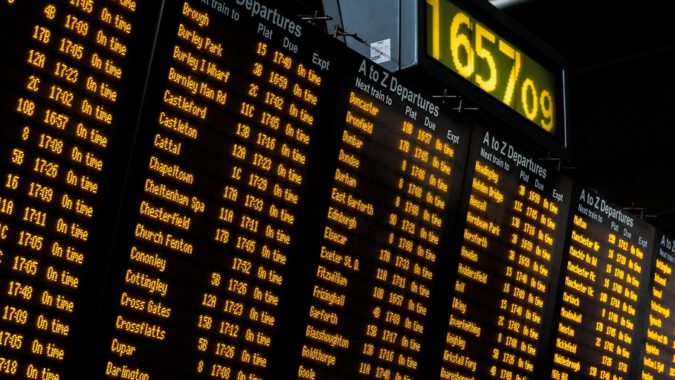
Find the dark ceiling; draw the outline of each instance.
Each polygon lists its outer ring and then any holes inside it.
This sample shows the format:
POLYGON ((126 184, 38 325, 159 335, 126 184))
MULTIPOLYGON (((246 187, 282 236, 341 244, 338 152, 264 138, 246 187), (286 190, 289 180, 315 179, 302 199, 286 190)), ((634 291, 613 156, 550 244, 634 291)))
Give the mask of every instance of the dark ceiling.
POLYGON ((570 138, 569 145, 574 167, 574 176, 581 179, 619 205, 628 208, 633 207, 649 222, 675 235, 675 4, 670 1, 588 1, 532 0, 506 8, 505 12, 567 58, 570 66, 570 138))

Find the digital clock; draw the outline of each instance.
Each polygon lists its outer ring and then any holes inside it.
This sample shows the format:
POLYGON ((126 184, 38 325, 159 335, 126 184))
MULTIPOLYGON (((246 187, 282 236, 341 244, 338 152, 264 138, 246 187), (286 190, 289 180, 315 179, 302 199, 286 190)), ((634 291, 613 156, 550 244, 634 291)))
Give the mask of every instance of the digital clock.
POLYGON ((557 114, 561 110, 557 87, 556 75, 516 47, 510 42, 449 1, 445 0, 426 0, 426 52, 431 57, 531 121, 549 133, 555 135, 560 135, 557 114))

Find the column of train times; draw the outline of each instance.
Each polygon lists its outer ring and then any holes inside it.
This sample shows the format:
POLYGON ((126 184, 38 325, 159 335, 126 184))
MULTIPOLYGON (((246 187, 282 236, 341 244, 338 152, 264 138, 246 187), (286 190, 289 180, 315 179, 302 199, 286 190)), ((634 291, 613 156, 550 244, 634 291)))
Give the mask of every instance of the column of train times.
POLYGON ((99 224, 97 217, 104 207, 101 188, 111 163, 107 155, 119 127, 118 101, 127 99, 122 89, 129 62, 132 58, 143 61, 129 52, 128 46, 135 29, 136 1, 114 1, 72 0, 68 1, 2 1, 0 8, 0 28, 3 56, 0 72, 2 129, 0 147, 2 185, 0 191, 0 378, 47 379, 67 379, 69 368, 76 373, 81 363, 72 363, 74 352, 85 346, 83 341, 73 341, 84 334, 83 302, 85 269, 95 260, 98 252, 92 243, 101 232, 92 229, 99 224))
POLYGON ((184 1, 166 5, 164 29, 160 30, 157 61, 150 84, 146 143, 150 153, 140 161, 144 172, 132 185, 144 191, 135 205, 137 212, 130 226, 132 245, 126 247, 123 283, 114 300, 116 307, 113 336, 107 341, 109 352, 104 371, 108 378, 139 379, 183 378, 264 379, 279 310, 286 262, 295 238, 292 232, 302 200, 309 146, 315 131, 314 116, 324 84, 322 71, 329 66, 314 44, 303 39, 303 28, 274 9, 250 8, 248 3, 184 1))
POLYGON ((535 364, 548 330, 545 314, 555 300, 550 294, 555 294, 555 268, 559 266, 565 235, 564 229, 571 191, 572 182, 534 160, 535 156, 488 131, 477 131, 469 161, 473 167, 473 174, 467 182, 466 217, 457 265, 453 296, 450 302, 450 312, 440 375, 440 379, 534 379, 535 364))
POLYGON ((572 225, 569 235, 568 261, 562 266, 566 271, 563 281, 562 297, 553 360, 552 379, 609 379, 614 380, 629 379, 630 364, 642 345, 640 341, 640 304, 646 295, 654 233, 653 228, 635 217, 623 213, 621 209, 586 188, 577 193, 571 213, 572 225))
POLYGON ((645 340, 642 359, 641 379, 650 380, 675 377, 675 340, 672 335, 675 330, 675 309, 672 305, 672 301, 675 297, 675 279, 673 279, 673 270, 675 266, 675 240, 664 234, 659 234, 656 241, 654 259, 652 267, 652 285, 649 302, 645 340))
POLYGON ((461 174, 454 174, 458 161, 464 158, 467 134, 445 117, 439 116, 439 106, 364 59, 358 67, 358 74, 346 80, 348 107, 338 120, 341 124, 338 156, 319 256, 301 349, 301 362, 297 367, 297 378, 308 379, 379 378, 384 379, 419 379, 420 352, 427 314, 438 249, 445 224, 444 214, 457 198, 461 174))

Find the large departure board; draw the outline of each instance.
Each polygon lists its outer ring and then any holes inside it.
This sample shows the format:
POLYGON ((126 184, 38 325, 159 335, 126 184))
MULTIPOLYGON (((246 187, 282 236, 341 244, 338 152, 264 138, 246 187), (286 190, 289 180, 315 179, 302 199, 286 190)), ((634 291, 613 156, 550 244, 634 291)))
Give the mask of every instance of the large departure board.
POLYGON ((110 378, 127 378, 128 372, 146 378, 262 378, 267 369, 280 307, 285 303, 281 290, 286 281, 289 256, 297 253, 299 209, 303 208, 308 179, 306 174, 315 135, 325 127, 317 112, 325 103, 324 90, 334 88, 327 73, 330 62, 317 43, 303 39, 302 26, 278 13, 273 19, 249 7, 225 5, 209 7, 197 0, 165 4, 143 115, 137 139, 138 149, 129 183, 128 212, 113 259, 121 264, 115 271, 109 297, 114 303, 109 313, 113 330, 105 345, 110 349, 100 371, 110 378), (170 361, 165 360, 167 350, 171 352, 170 361))
POLYGON ((332 173, 328 206, 320 233, 323 239, 312 255, 319 258, 313 269, 314 276, 301 350, 301 363, 297 369, 298 379, 339 379, 360 377, 411 379, 419 376, 422 345, 438 257, 445 254, 440 249, 447 222, 444 215, 456 207, 469 138, 466 126, 444 115, 437 104, 366 60, 361 60, 351 76, 345 77, 342 103, 347 106, 337 115, 339 142, 336 153, 337 164, 332 173))
POLYGON ((75 378, 82 369, 81 362, 90 319, 86 311, 95 309, 100 282, 96 282, 109 239, 111 209, 105 206, 118 190, 119 168, 126 169, 124 152, 136 120, 126 117, 139 108, 139 97, 133 82, 146 73, 150 53, 144 46, 144 32, 138 28, 139 18, 149 17, 156 5, 141 5, 134 1, 2 1, 0 7, 0 40, 2 44, 2 59, 0 65, 0 113, 3 127, 0 136, 0 294, 0 378, 53 379, 75 378))
POLYGON ((565 267, 566 273, 562 280, 562 297, 553 362, 552 379, 628 379, 630 371, 635 371, 630 364, 641 347, 640 317, 648 286, 654 234, 653 228, 635 217, 625 214, 620 208, 587 189, 583 188, 576 195, 575 204, 571 212, 572 224, 568 234, 570 238, 565 267))
POLYGON ((0 121, 0 378, 33 380, 106 379, 502 379, 657 379, 673 376, 672 299, 673 240, 630 215, 546 165, 546 149, 505 126, 499 116, 479 107, 469 113, 431 79, 412 73, 393 74, 346 48, 341 42, 299 18, 285 1, 0 0, 0 121))
POLYGON ((651 380, 663 378, 671 378, 675 376, 675 349, 673 345, 673 331, 675 331, 674 308, 672 301, 675 297, 673 270, 675 266, 675 240, 665 234, 660 234, 655 241, 654 254, 652 266, 652 285, 646 321, 646 333, 642 355, 642 370, 639 378, 646 380, 651 380))
POLYGON ((475 134, 470 157, 470 176, 467 176, 465 201, 466 216, 461 235, 461 245, 456 262, 456 275, 453 294, 449 304, 450 309, 440 374, 441 379, 497 378, 502 379, 535 379, 535 367, 539 352, 545 351, 551 317, 550 311, 555 300, 557 274, 561 261, 568 207, 570 202, 572 182, 555 171, 542 166, 533 154, 516 146, 500 136, 486 130, 477 130, 475 134))

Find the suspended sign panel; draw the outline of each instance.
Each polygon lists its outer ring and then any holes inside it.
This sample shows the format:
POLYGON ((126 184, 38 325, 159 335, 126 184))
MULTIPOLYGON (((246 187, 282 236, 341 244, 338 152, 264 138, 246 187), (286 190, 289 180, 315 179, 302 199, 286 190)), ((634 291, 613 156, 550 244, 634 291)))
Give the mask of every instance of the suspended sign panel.
POLYGON ((577 195, 576 204, 571 212, 572 227, 569 232, 568 256, 562 284, 562 300, 559 315, 551 375, 552 379, 582 379, 605 378, 623 379, 636 378, 628 375, 637 370, 634 353, 640 349, 641 319, 645 311, 644 303, 648 298, 647 294, 654 233, 654 228, 632 216, 623 213, 621 209, 586 189, 582 189, 577 195))
POLYGON ((562 74, 545 67, 520 49, 516 45, 464 10, 447 0, 427 0, 424 21, 426 32, 425 38, 426 54, 504 104, 544 130, 555 136, 561 136, 563 127, 558 114, 563 112, 562 95, 559 89, 558 77, 562 74))
POLYGON ((456 276, 451 284, 452 296, 448 302, 449 311, 439 379, 470 378, 537 378, 538 360, 546 356, 554 304, 558 286, 558 273, 562 258, 566 229, 567 214, 572 193, 571 180, 541 166, 531 159, 531 154, 490 131, 479 130, 474 133, 470 152, 468 173, 473 173, 466 181, 462 209, 465 214, 465 222, 458 239, 461 243, 458 257, 453 257, 456 276))
POLYGON ((492 30, 452 3, 444 0, 427 0, 426 29, 427 54, 500 101, 550 133, 555 135, 558 127, 556 116, 560 101, 557 95, 555 75, 547 69, 492 30))

